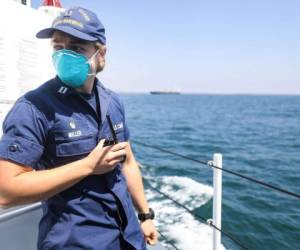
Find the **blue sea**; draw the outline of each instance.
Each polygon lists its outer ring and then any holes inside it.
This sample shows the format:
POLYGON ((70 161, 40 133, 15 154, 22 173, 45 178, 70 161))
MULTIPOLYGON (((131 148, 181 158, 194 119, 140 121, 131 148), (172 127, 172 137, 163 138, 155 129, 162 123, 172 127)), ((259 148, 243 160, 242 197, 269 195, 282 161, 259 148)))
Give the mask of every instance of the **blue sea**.
MULTIPOLYGON (((121 96, 125 104, 127 121, 131 134, 131 139, 159 147, 205 161, 212 160, 213 153, 222 153, 224 167, 300 194, 300 96, 213 95, 171 95, 123 94, 121 96)), ((230 233, 249 249, 264 250, 300 249, 300 200, 223 172, 222 229, 230 233)), ((144 165, 143 172, 145 177, 156 187, 203 217, 212 218, 212 170, 205 166, 132 143, 133 149, 138 161, 144 165)), ((161 232, 181 250, 212 249, 212 232, 211 228, 147 187, 146 192, 151 206, 155 209, 157 216, 156 224, 161 232)), ((242 249, 224 235, 221 236, 224 249, 242 249)))

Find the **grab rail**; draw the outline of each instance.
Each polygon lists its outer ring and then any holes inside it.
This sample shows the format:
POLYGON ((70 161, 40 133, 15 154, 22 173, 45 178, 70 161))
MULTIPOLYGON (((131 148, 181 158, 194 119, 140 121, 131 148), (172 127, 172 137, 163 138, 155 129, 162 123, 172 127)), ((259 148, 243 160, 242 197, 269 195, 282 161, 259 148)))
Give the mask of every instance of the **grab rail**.
POLYGON ((23 214, 37 210, 41 208, 41 203, 35 203, 30 205, 29 205, 19 208, 9 211, 5 212, 2 214, 0 214, 0 223, 4 221, 12 219, 16 217, 17 216, 23 215, 23 214))

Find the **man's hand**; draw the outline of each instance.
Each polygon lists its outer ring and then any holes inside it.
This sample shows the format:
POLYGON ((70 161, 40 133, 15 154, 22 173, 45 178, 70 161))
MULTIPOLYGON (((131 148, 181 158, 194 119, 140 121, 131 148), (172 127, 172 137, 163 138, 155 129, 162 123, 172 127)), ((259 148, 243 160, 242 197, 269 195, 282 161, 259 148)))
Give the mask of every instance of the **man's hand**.
POLYGON ((157 242, 158 237, 158 233, 156 229, 152 220, 149 219, 141 223, 141 228, 143 232, 145 239, 147 243, 147 244, 151 245, 155 245, 157 242))
POLYGON ((93 174, 99 175, 102 174, 112 171, 116 166, 119 163, 123 160, 126 155, 126 151, 125 149, 128 144, 129 143, 125 142, 120 143, 110 146, 103 147, 104 141, 106 140, 102 139, 89 155, 85 158, 86 161, 93 174))

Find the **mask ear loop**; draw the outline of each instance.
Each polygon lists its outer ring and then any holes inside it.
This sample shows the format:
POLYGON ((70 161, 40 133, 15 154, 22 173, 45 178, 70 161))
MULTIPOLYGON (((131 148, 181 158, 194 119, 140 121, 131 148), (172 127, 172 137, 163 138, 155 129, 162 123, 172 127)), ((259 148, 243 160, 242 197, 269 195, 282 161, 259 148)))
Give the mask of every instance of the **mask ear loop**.
MULTIPOLYGON (((100 49, 98 49, 91 57, 88 61, 89 62, 86 62, 90 64, 90 68, 91 66, 91 62, 92 64, 91 60, 99 53, 100 49)), ((92 73, 89 73, 88 76, 96 76, 96 72, 92 73)))

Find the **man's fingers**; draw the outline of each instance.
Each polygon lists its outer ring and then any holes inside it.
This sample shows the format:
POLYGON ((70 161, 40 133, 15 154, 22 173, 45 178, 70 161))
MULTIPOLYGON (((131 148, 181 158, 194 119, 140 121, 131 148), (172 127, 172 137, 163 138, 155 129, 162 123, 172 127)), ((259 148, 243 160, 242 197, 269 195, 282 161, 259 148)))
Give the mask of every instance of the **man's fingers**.
POLYGON ((120 142, 122 143, 118 143, 112 146, 111 150, 115 152, 126 148, 127 144, 127 142, 120 142))
POLYGON ((126 154, 126 152, 123 148, 123 150, 121 150, 114 152, 110 152, 109 155, 108 154, 106 160, 109 164, 111 161, 118 160, 122 161, 122 160, 126 154))
POLYGON ((147 237, 147 243, 150 245, 155 245, 157 243, 157 239, 154 239, 150 237, 147 237))
POLYGON ((115 168, 117 164, 121 162, 121 159, 115 159, 117 160, 110 161, 109 164, 114 167, 111 167, 114 169, 115 168))
POLYGON ((155 245, 157 243, 158 237, 157 232, 151 232, 147 237, 147 243, 151 245, 155 245))
MULTIPOLYGON (((115 152, 116 151, 123 149, 125 149, 126 145, 127 147, 127 142, 120 142, 122 143, 118 143, 114 145, 107 146, 104 148, 110 149, 115 152)), ((97 145, 96 147, 100 149, 104 147, 104 145, 105 139, 101 139, 97 145)))
POLYGON ((119 157, 113 160, 109 161, 109 163, 108 164, 115 167, 115 165, 116 165, 121 162, 123 161, 124 157, 124 156, 120 157, 119 157))
POLYGON ((106 139, 101 139, 97 146, 97 147, 102 148, 103 148, 103 147, 105 140, 106 139))

